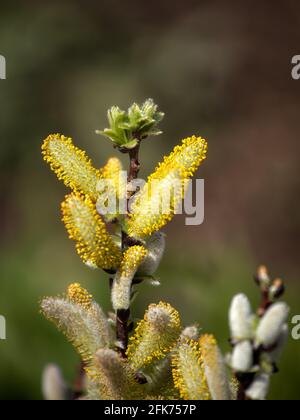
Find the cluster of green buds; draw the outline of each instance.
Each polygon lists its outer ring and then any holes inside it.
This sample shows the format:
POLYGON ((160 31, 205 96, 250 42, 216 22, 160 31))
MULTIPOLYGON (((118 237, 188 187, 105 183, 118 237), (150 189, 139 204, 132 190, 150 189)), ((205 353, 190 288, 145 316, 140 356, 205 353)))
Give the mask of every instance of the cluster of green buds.
POLYGON ((157 136, 163 133, 157 127, 164 117, 164 113, 158 111, 158 107, 151 98, 149 99, 141 106, 135 103, 129 108, 127 112, 114 105, 108 112, 109 129, 107 128, 102 131, 97 129, 96 133, 107 137, 113 142, 114 146, 125 153, 138 146, 140 142, 150 136, 157 136))
POLYGON ((233 346, 233 351, 228 357, 228 363, 235 373, 237 378, 241 384, 240 391, 240 397, 255 400, 264 400, 268 394, 271 376, 278 371, 277 364, 283 349, 288 339, 289 331, 287 322, 289 313, 289 308, 285 302, 277 302, 277 299, 283 295, 284 287, 282 280, 277 279, 272 281, 265 266, 259 268, 255 279, 261 290, 262 294, 262 302, 256 314, 253 313, 249 300, 244 294, 240 294, 234 297, 231 306, 229 316, 231 335, 231 342, 233 346))

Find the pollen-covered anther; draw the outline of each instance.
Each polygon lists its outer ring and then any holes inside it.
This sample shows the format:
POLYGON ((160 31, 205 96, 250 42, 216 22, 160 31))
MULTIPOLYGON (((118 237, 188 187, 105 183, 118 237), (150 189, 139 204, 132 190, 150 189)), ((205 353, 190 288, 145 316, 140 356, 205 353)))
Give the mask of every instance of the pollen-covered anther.
POLYGON ((73 190, 84 194, 88 194, 94 201, 97 199, 97 183, 101 176, 100 172, 94 168, 90 160, 87 156, 85 152, 74 146, 72 139, 59 134, 55 134, 47 137, 44 142, 42 148, 42 153, 45 161, 50 164, 50 168, 56 173, 57 177, 65 183, 65 185, 73 190))
POLYGON ((91 294, 89 294, 87 290, 84 288, 78 283, 74 283, 68 286, 68 297, 72 302, 77 304, 86 309, 90 309, 92 305, 93 298, 91 294))

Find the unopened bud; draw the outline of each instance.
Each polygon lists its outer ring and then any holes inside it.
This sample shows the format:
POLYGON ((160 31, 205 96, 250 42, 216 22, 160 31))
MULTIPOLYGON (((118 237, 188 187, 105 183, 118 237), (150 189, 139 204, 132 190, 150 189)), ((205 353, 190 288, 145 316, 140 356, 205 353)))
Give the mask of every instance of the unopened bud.
POLYGON ((53 364, 48 364, 45 368, 43 372, 42 381, 42 388, 44 399, 48 401, 57 401, 66 400, 67 396, 67 387, 64 380, 60 369, 57 365, 53 364))
POLYGON ((231 366, 234 371, 239 372, 246 372, 250 371, 253 365, 253 349, 251 344, 250 341, 245 341, 238 343, 235 347, 233 351, 231 362, 231 366))
POLYGON ((246 392, 246 395, 249 399, 254 400, 265 400, 267 396, 269 389, 270 383, 270 379, 269 375, 265 374, 261 374, 256 377, 251 385, 246 392))
POLYGON ((289 328, 287 324, 284 324, 284 326, 282 328, 278 341, 277 340, 276 348, 270 353, 271 361, 274 363, 278 362, 285 346, 287 343, 289 336, 289 328))
POLYGON ((231 336, 234 341, 240 341, 250 339, 253 337, 252 324, 253 317, 250 303, 248 299, 243 293, 239 295, 235 296, 230 307, 229 318, 231 332, 231 336))
POLYGON ((257 329, 255 343, 257 347, 261 345, 267 348, 273 346, 278 341, 284 325, 287 321, 289 312, 289 307, 284 303, 276 303, 270 307, 260 322, 257 329))
POLYGON ((267 267, 262 265, 258 269, 257 274, 255 278, 257 282, 260 286, 267 287, 269 287, 271 282, 271 279, 270 279, 267 267))
POLYGON ((285 287, 283 281, 280 279, 276 279, 273 283, 270 289, 270 297, 273 299, 277 299, 281 297, 284 293, 285 291, 285 287))

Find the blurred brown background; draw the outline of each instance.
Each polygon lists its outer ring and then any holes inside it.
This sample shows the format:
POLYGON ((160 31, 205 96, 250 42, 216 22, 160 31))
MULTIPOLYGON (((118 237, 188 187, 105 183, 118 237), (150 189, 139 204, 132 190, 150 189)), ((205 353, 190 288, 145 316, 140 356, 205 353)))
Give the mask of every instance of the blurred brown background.
MULTIPOLYGON (((6 316, 8 341, 0 341, 0 398, 40 398, 40 373, 45 363, 52 361, 60 363, 68 379, 73 380, 77 357, 61 335, 40 316, 38 307, 39 297, 63 292, 70 281, 79 281, 93 292, 105 309, 109 309, 107 280, 102 273, 89 271, 78 259, 60 221, 59 205, 66 191, 43 162, 40 153, 41 142, 49 133, 60 132, 73 137, 76 144, 87 151, 98 167, 114 152, 109 142, 96 136, 93 130, 106 127, 106 109, 114 104, 124 107, 152 96, 166 114, 163 124, 164 135, 145 142, 142 149, 142 175, 146 176, 166 153, 183 138, 194 133, 207 138, 209 145, 208 159, 198 173, 206 182, 206 221, 201 227, 186 227, 180 216, 166 229, 169 239, 168 251, 159 273, 162 283, 161 290, 143 286, 135 305, 136 316, 141 316, 149 302, 166 299, 180 310, 186 323, 197 321, 205 331, 216 333, 224 352, 228 351, 227 309, 233 293, 248 292, 255 306, 259 298, 251 277, 259 263, 268 264, 273 274, 285 277, 288 288, 286 298, 292 308, 292 315, 300 314, 299 285, 300 214, 299 131, 300 82, 291 78, 291 57, 300 53, 300 4, 296 1, 172 0, 144 2, 138 1, 32 1, 14 2, 0 6, 0 53, 7 59, 7 81, 0 81, 0 138, 1 186, 0 199, 1 247, 0 314, 6 316)), ((270 398, 298 400, 300 380, 300 343, 291 340, 281 364, 281 371, 274 379, 270 398)))

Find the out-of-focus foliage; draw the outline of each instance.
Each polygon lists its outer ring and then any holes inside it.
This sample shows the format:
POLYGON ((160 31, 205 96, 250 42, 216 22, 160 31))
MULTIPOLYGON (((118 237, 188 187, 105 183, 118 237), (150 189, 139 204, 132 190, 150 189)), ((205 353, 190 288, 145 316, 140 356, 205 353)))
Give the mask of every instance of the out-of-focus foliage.
MULTIPOLYGON (((206 221, 202 227, 186 227, 180 218, 168 229, 169 245, 159 273, 163 281, 159 296, 179 309, 185 325, 196 321, 208 331, 214 331, 222 351, 229 351, 226 312, 232 296, 239 290, 256 300, 255 290, 244 276, 262 261, 288 279, 286 301, 290 303, 292 315, 300 313, 298 280, 300 274, 298 260, 300 231, 299 206, 299 150, 298 131, 299 87, 290 77, 290 59, 299 49, 299 5, 293 2, 284 9, 270 0, 263 2, 259 9, 238 5, 233 1, 169 1, 153 3, 106 1, 89 3, 77 0, 73 2, 51 1, 10 2, 0 8, 0 53, 7 58, 7 81, 0 81, 1 243, 0 313, 6 316, 8 341, 0 341, 0 398, 40 398, 40 374, 44 365, 52 361, 64 367, 67 379, 72 380, 77 358, 63 338, 38 313, 38 298, 44 295, 56 295, 70 283, 79 281, 89 289, 106 310, 110 307, 107 278, 82 266, 65 236, 59 218, 59 205, 64 189, 56 183, 40 158, 40 139, 52 132, 64 132, 80 141, 78 147, 87 150, 96 164, 105 161, 112 151, 108 142, 100 141, 91 128, 105 127, 105 110, 116 102, 126 109, 134 97, 138 102, 152 96, 169 115, 161 125, 168 135, 143 144, 141 176, 153 170, 152 162, 160 160, 189 131, 200 132, 210 140, 210 164, 202 169, 206 180, 206 221)), ((271 398, 299 398, 300 343, 290 340, 280 365, 281 373, 273 378, 271 398)), ((141 294, 134 311, 141 318, 146 306, 157 299, 157 291, 143 285, 147 292, 141 294)))

